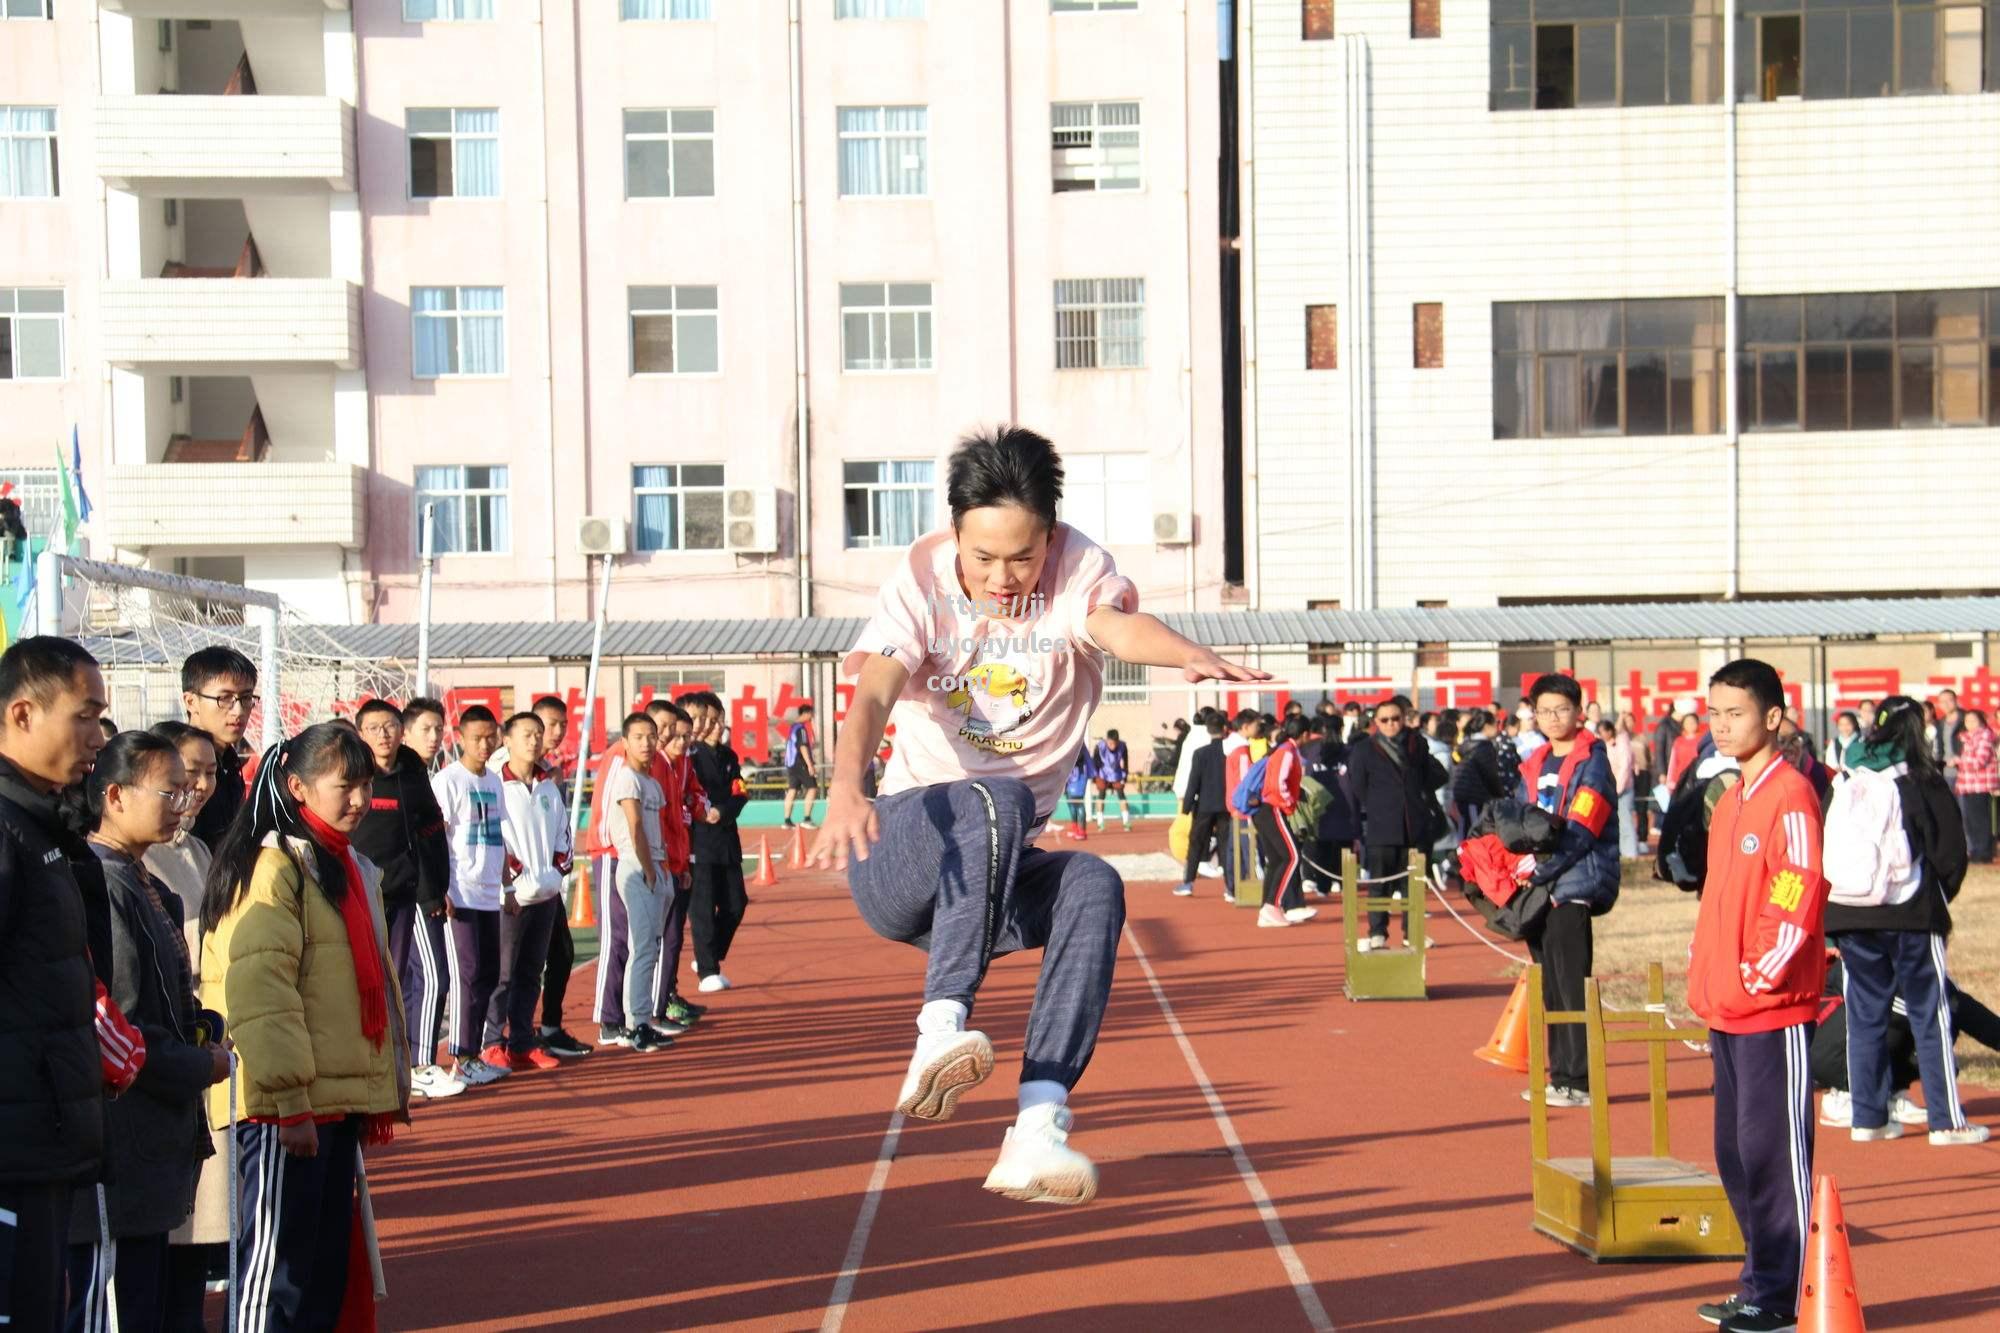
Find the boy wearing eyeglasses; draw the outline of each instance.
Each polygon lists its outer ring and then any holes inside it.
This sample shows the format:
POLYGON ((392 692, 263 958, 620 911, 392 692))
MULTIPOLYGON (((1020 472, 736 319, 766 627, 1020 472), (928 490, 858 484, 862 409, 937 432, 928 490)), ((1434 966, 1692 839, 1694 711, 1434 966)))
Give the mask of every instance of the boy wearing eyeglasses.
MULTIPOLYGON (((1585 1006, 1584 985, 1593 968, 1593 917, 1610 911, 1619 893, 1621 869, 1617 828, 1612 818, 1617 806, 1616 784, 1603 743, 1586 728, 1582 689, 1572 678, 1553 673, 1540 676, 1529 691, 1533 721, 1548 742, 1524 754, 1521 765, 1522 798, 1566 821, 1559 848, 1535 865, 1530 883, 1549 887, 1552 903, 1539 932, 1528 939, 1530 954, 1542 968, 1543 999, 1550 1011, 1580 1012, 1585 1006)), ((1586 1033, 1580 1024, 1554 1025, 1549 1032, 1550 1082, 1545 1095, 1549 1106, 1589 1106, 1586 1033)))
POLYGON ((198 650, 184 660, 182 671, 183 701, 188 723, 207 733, 215 743, 217 767, 214 791, 194 821, 191 832, 212 850, 243 804, 247 787, 241 746, 257 703, 258 670, 242 652, 219 645, 198 650))

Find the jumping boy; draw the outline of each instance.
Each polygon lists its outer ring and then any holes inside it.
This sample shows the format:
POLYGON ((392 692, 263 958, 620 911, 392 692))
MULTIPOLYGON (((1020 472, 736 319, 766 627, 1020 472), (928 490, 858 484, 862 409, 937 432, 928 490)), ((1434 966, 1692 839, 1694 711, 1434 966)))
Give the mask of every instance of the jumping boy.
POLYGON ((798 706, 795 723, 789 730, 785 751, 787 787, 783 816, 783 827, 793 827, 793 804, 795 798, 803 797, 802 822, 805 829, 814 829, 813 812, 819 788, 815 761, 814 707, 809 701, 798 706))
POLYGON ((217 764, 216 785, 206 805, 199 811, 191 832, 213 850, 243 804, 246 790, 245 757, 240 748, 257 701, 257 669, 245 655, 228 647, 214 646, 197 651, 185 659, 182 670, 183 702, 188 722, 211 736, 215 746, 217 764))
POLYGON ((434 776, 431 786, 449 833, 451 849, 451 881, 447 898, 451 992, 449 1011, 449 1043, 454 1059, 453 1074, 474 1086, 492 1083, 512 1072, 510 1066, 485 1058, 480 1041, 491 999, 498 984, 505 848, 502 830, 503 791, 499 778, 487 769, 499 741, 499 727, 490 709, 472 704, 458 718, 460 759, 434 776))
POLYGON ((1710 679, 1709 720, 1717 749, 1738 762, 1743 778, 1720 797, 1709 829, 1708 870, 1689 961, 1688 1004, 1709 1027, 1714 1074, 1716 1159, 1727 1195, 1746 1239, 1746 1256, 1735 1295, 1698 1308, 1698 1316, 1730 1333, 1775 1333, 1793 1328, 1810 1210, 1814 1127, 1810 1050, 1827 964, 1822 922, 1827 890, 1821 865, 1821 805, 1809 781, 1779 757, 1777 740, 1786 701, 1778 672, 1766 662, 1745 658, 1724 666, 1710 679))

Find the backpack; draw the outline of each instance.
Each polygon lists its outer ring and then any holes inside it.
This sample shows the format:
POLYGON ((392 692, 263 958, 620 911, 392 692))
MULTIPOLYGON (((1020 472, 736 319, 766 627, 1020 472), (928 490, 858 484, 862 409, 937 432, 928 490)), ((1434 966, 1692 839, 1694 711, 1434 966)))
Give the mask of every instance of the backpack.
POLYGON ((1902 799, 1897 779, 1907 774, 1907 765, 1899 764, 1883 771, 1856 769, 1837 786, 1826 818, 1823 847, 1824 871, 1830 886, 1829 901, 1843 906, 1870 907, 1907 903, 1915 896, 1922 879, 1919 858, 1913 855, 1903 819, 1902 799))
POLYGON ((1228 803, 1230 810, 1237 815, 1248 817, 1263 804, 1262 791, 1270 755, 1268 751, 1264 758, 1259 759, 1252 763, 1231 794, 1228 803))
POLYGON ((1720 794, 1740 779, 1740 770, 1733 767, 1703 777, 1703 765, 1697 764, 1686 771, 1669 799, 1661 823, 1654 877, 1687 892, 1700 893, 1706 881, 1709 817, 1720 794))

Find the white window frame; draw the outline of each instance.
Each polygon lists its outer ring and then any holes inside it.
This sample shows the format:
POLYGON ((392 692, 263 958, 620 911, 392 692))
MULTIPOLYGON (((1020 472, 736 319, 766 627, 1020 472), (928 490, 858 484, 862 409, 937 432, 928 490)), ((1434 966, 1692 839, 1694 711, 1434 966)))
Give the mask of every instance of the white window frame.
POLYGON ((630 375, 636 378, 683 377, 713 377, 721 374, 722 342, 720 326, 719 287, 713 284, 650 285, 636 284, 628 288, 628 366, 630 375), (640 370, 637 365, 638 342, 636 320, 641 317, 660 317, 671 316, 673 321, 672 345, 675 367, 669 370, 640 370), (704 318, 714 321, 715 367, 705 370, 680 370, 683 323, 704 318), (669 304, 637 304, 636 292, 662 290, 669 293, 669 304), (691 298, 683 294, 710 293, 711 305, 682 304, 691 298))
POLYGON ((32 538, 38 534, 46 535, 60 533, 63 520, 61 496, 61 469, 51 467, 41 468, 0 468, 0 483, 11 484, 13 489, 8 493, 21 507, 23 523, 32 538))
POLYGON ((1124 11, 1132 11, 1138 9, 1138 0, 1051 0, 1051 13, 1055 14, 1124 11))
POLYGON ((412 530, 421 542, 423 508, 426 502, 440 502, 437 531, 438 540, 452 545, 440 545, 437 554, 453 556, 511 555, 512 520, 511 505, 511 471, 508 464, 429 464, 417 466, 413 473, 414 525, 412 530), (507 533, 507 542, 491 549, 473 550, 463 545, 467 534, 466 517, 471 510, 464 501, 497 497, 507 533), (426 469, 455 469, 463 471, 475 467, 489 471, 488 485, 478 488, 466 483, 450 489, 426 489, 421 480, 426 469), (447 536, 446 527, 451 511, 444 502, 454 502, 459 521, 456 531, 447 536), (500 485, 491 485, 493 472, 500 473, 500 485))
POLYGON ((713 108, 691 107, 630 107, 621 110, 621 122, 623 150, 624 196, 627 201, 681 198, 715 198, 716 152, 715 112, 713 108), (668 187, 666 194, 635 195, 631 175, 631 144, 655 142, 666 144, 668 187), (677 188, 674 147, 678 144, 706 141, 710 147, 710 190, 704 194, 683 192, 677 188), (633 131, 629 126, 629 118, 634 114, 661 114, 668 117, 668 129, 664 131, 633 131), (705 114, 710 118, 707 131, 673 129, 675 117, 686 114, 705 114))
POLYGON ((836 107, 837 165, 837 196, 843 198, 926 198, 931 195, 928 145, 929 123, 929 104, 902 104, 898 103, 836 107), (881 159, 882 178, 891 183, 897 174, 887 169, 889 155, 896 144, 918 144, 922 154, 922 189, 907 192, 891 189, 878 192, 851 190, 844 174, 845 144, 860 141, 876 142, 881 159), (839 126, 843 113, 873 111, 881 113, 884 122, 880 127, 850 131, 839 126), (924 123, 922 130, 890 129, 885 125, 889 111, 922 111, 924 123))
POLYGON ((1124 704, 1144 704, 1150 699, 1151 668, 1144 664, 1127 662, 1106 653, 1103 693, 1100 702, 1107 705, 1124 704))
MULTIPOLYGON (((505 286, 461 286, 413 289, 411 301, 411 375, 413 379, 427 382, 442 379, 496 379, 505 378, 507 361, 505 286), (500 330, 500 367, 493 371, 468 372, 458 368, 430 374, 418 371, 416 351, 420 343, 417 320, 453 320, 462 323, 469 319, 492 319, 498 322, 500 330), (453 292, 454 307, 450 310, 424 311, 416 308, 415 290, 442 290, 453 292), (498 309, 465 310, 462 293, 473 290, 501 292, 501 303, 498 309)), ((453 346, 460 351, 459 361, 462 366, 463 330, 453 346)))
POLYGON ((934 283, 887 281, 839 284, 843 374, 930 374, 935 368, 934 283), (891 350, 895 344, 895 330, 901 322, 909 323, 909 342, 919 350, 912 365, 897 365, 891 350), (866 316, 869 326, 867 354, 879 351, 881 355, 864 355, 858 358, 850 342, 848 320, 855 316, 866 316), (883 293, 880 301, 849 303, 855 288, 877 288, 883 293), (920 303, 895 300, 896 288, 923 288, 924 300, 920 303))
POLYGON ((1102 546, 1148 546, 1153 545, 1149 455, 1142 452, 1068 453, 1063 458, 1065 477, 1064 496, 1058 511, 1060 519, 1102 546), (1092 512, 1083 510, 1087 500, 1092 512))
POLYGON ((649 15, 636 15, 629 12, 633 0, 619 0, 619 18, 621 22, 664 22, 709 21, 713 19, 713 0, 663 0, 667 12, 657 16, 649 15), (697 12, 675 13, 676 8, 697 12))
POLYGON ((1145 278, 1057 279, 1054 286, 1055 342, 1055 368, 1059 370, 1104 369, 1124 370, 1145 368, 1145 278), (1108 313, 1115 311, 1137 311, 1138 321, 1137 337, 1112 336, 1105 332, 1108 313), (1125 343, 1134 343, 1131 359, 1109 360, 1106 352, 1124 348, 1125 343), (1088 332, 1077 331, 1087 322, 1082 317, 1088 314, 1088 332), (1088 360, 1081 358, 1080 350, 1089 348, 1088 360))
POLYGON ((727 548, 727 464, 720 462, 699 463, 657 463, 632 465, 632 515, 633 551, 644 554, 685 554, 704 555, 724 552, 727 548), (715 546, 681 546, 643 547, 638 544, 640 498, 650 496, 667 496, 674 503, 678 530, 684 539, 688 529, 686 497, 711 494, 720 497, 723 505, 722 521, 715 546), (673 482, 666 486, 640 486, 638 476, 640 469, 647 467, 667 467, 673 469, 673 482), (687 468, 712 467, 722 472, 723 481, 714 485, 690 484, 683 481, 687 468))
POLYGON ((1052 192, 1140 191, 1144 189, 1142 109, 1138 99, 1111 99, 1096 102, 1051 103, 1052 192), (1107 147, 1106 139, 1115 137, 1122 141, 1107 147), (1119 119, 1129 107, 1130 120, 1119 119), (1123 157, 1129 152, 1129 168, 1123 157), (1129 145, 1121 140, 1129 135, 1129 145))
POLYGON ((9 331, 10 360, 7 366, 5 383, 56 383, 67 379, 66 314, 66 293, 62 287, 0 288, 0 319, 14 325, 9 331), (54 323, 56 330, 57 372, 53 375, 24 375, 20 373, 21 341, 18 325, 23 319, 54 323), (61 308, 51 311, 21 312, 18 308, 22 292, 53 293, 61 308))
MULTIPOLYGON (((939 494, 939 486, 934 459, 856 459, 843 461, 842 507, 843 527, 847 524, 847 501, 850 494, 859 490, 872 498, 868 507, 872 529, 874 510, 872 497, 880 493, 905 492, 930 496, 930 524, 918 524, 917 537, 936 523, 939 494), (883 469, 918 463, 931 467, 931 478, 924 482, 878 480, 870 482, 851 481, 846 478, 846 467, 867 465, 883 469)), ((897 550, 901 544, 888 542, 872 530, 864 535, 849 530, 843 532, 843 549, 897 550)))
POLYGON ((30 104, 0 104, 0 155, 5 155, 7 170, 6 179, 11 181, 13 157, 18 143, 38 141, 43 142, 51 190, 46 194, 18 194, 11 185, 0 195, 0 199, 16 200, 39 199, 54 199, 62 197, 61 182, 61 157, 58 144, 60 124, 59 107, 30 104), (51 112, 54 123, 49 130, 18 131, 12 128, 12 113, 16 111, 51 112))
POLYGON ((403 0, 403 14, 405 23, 482 22, 495 21, 497 17, 499 0, 403 0), (431 11, 429 15, 413 14, 412 9, 427 8, 431 11), (484 8, 484 12, 469 12, 484 8))
POLYGON ((441 199, 498 199, 504 191, 504 164, 499 146, 501 134, 498 124, 499 109, 490 107, 406 107, 406 196, 414 202, 441 199), (419 195, 415 192, 414 169, 414 146, 418 139, 451 142, 453 193, 446 195, 419 195), (461 141, 491 141, 494 145, 495 167, 495 188, 491 194, 466 194, 457 189, 462 174, 457 147, 461 141), (443 130, 417 130, 409 128, 409 119, 419 111, 443 112, 450 119, 451 128, 443 130), (496 128, 491 131, 462 131, 457 128, 459 115, 490 112, 496 119, 496 128))
POLYGON ((11 12, 11 6, 23 3, 23 0, 0 0, 0 21, 18 20, 22 21, 45 20, 52 18, 51 4, 53 0, 24 0, 36 6, 37 12, 24 14, 11 12))
POLYGON ((922 20, 926 18, 927 0, 834 0, 834 16, 836 20, 860 20, 891 21, 922 20))

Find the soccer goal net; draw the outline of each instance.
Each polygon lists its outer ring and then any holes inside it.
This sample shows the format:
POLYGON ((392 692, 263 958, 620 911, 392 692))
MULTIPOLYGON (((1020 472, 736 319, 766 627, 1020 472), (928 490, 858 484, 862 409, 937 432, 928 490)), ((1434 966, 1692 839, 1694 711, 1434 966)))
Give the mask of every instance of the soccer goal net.
MULTIPOLYGON (((81 641, 102 664, 109 692, 110 716, 122 729, 140 728, 184 716, 180 671, 183 660, 198 649, 219 645, 237 649, 259 667, 259 700, 246 734, 255 745, 267 745, 310 724, 350 713, 363 701, 377 697, 403 702, 412 696, 413 675, 400 660, 358 658, 324 629, 306 622, 273 595, 237 585, 121 565, 57 556, 51 558, 60 571, 61 595, 38 618, 43 632, 59 632, 81 641)), ((49 595, 45 579, 36 597, 49 595)))

